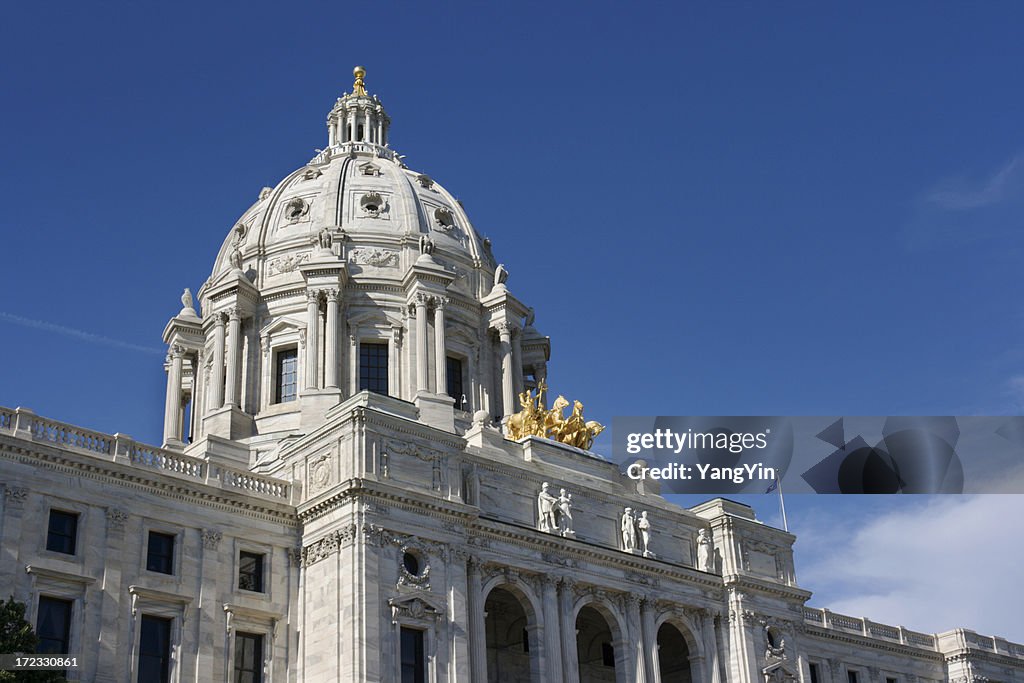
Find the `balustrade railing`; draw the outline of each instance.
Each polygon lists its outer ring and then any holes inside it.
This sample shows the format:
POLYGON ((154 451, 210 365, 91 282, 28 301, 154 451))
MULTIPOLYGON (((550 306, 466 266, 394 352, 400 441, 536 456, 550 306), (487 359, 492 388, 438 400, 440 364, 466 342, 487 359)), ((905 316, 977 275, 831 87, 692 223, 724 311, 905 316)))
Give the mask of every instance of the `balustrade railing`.
POLYGON ((84 429, 76 426, 40 417, 22 407, 16 410, 0 407, 0 429, 25 437, 31 436, 32 440, 57 444, 74 450, 107 456, 111 459, 125 461, 134 466, 154 469, 200 482, 218 484, 223 488, 288 501, 290 492, 289 483, 276 478, 226 467, 216 468, 211 477, 211 465, 205 460, 174 451, 136 442, 122 435, 111 435, 84 429))

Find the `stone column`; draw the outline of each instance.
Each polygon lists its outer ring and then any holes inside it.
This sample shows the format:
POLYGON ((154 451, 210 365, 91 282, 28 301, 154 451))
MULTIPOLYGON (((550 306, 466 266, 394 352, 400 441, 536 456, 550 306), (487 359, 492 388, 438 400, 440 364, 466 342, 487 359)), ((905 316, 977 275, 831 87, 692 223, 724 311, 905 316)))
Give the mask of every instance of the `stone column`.
POLYGON ((306 343, 305 374, 305 389, 310 390, 317 389, 317 384, 319 351, 318 340, 319 316, 318 312, 319 304, 317 291, 309 290, 307 294, 307 320, 306 343))
POLYGON ((350 330, 349 342, 350 374, 350 396, 359 392, 359 339, 354 328, 350 330))
POLYGON ((714 613, 709 610, 704 610, 702 614, 702 631, 705 653, 704 662, 706 667, 706 671, 705 675, 710 683, 721 683, 721 676, 718 652, 718 644, 716 635, 715 618, 714 613))
POLYGON ((399 348, 401 337, 401 327, 395 326, 391 326, 391 334, 388 340, 388 382, 389 386, 388 391, 389 395, 395 397, 401 398, 401 376, 400 369, 401 365, 399 348))
POLYGON ((164 446, 173 445, 178 445, 182 443, 181 431, 182 409, 182 390, 181 385, 184 348, 174 343, 170 350, 170 365, 168 372, 165 405, 164 446))
POLYGON ((427 323, 427 297, 421 294, 417 296, 415 304, 416 312, 416 341, 417 391, 428 391, 428 364, 427 323))
POLYGON ((471 681, 487 681, 486 641, 484 604, 482 592, 482 580, 480 570, 480 560, 471 556, 468 560, 468 591, 469 635, 470 643, 471 681))
POLYGON ((647 680, 651 683, 661 683, 658 655, 657 634, 655 623, 653 605, 650 598, 644 598, 640 604, 640 616, 642 640, 642 655, 643 663, 647 673, 647 680))
POLYGON ((227 356, 226 361, 227 379, 225 389, 225 405, 238 408, 240 404, 238 394, 240 381, 240 359, 242 344, 240 331, 241 327, 241 315, 238 307, 233 307, 229 312, 227 356))
POLYGON ((339 292, 335 289, 330 289, 326 291, 327 301, 326 309, 325 358, 325 379, 324 384, 326 388, 338 388, 338 367, 339 363, 338 330, 338 302, 339 292))
POLYGON ((222 314, 216 313, 214 319, 214 336, 213 365, 211 375, 210 399, 209 410, 218 410, 224 406, 224 379, 225 347, 225 323, 222 314))
POLYGON ((557 590, 557 579, 553 576, 546 574, 541 577, 543 606, 543 651, 546 667, 545 672, 546 680, 551 683, 555 683, 561 680, 563 676, 562 648, 561 635, 559 627, 559 610, 557 590))
POLYGON ((626 645, 627 674, 634 683, 648 683, 647 669, 640 611, 640 597, 634 594, 625 595, 626 608, 627 632, 624 636, 623 640, 626 645))
POLYGON ((559 620, 562 645, 563 683, 579 683, 579 668, 576 638, 576 625, 573 613, 573 603, 575 596, 575 582, 566 576, 560 580, 558 595, 559 603, 559 620))
MULTIPOLYGON (((442 395, 447 395, 446 358, 446 347, 444 313, 445 299, 439 297, 435 300, 434 323, 435 353, 435 393, 442 395)), ((457 401, 459 397, 453 397, 457 401)))
POLYGON ((512 327, 506 323, 498 323, 497 328, 499 335, 499 350, 502 373, 503 416, 513 415, 516 411, 514 383, 514 375, 511 340, 512 327))
POLYGON ((513 375, 513 382, 514 392, 517 396, 524 391, 523 382, 522 351, 521 344, 522 330, 517 330, 513 336, 512 341, 513 375))

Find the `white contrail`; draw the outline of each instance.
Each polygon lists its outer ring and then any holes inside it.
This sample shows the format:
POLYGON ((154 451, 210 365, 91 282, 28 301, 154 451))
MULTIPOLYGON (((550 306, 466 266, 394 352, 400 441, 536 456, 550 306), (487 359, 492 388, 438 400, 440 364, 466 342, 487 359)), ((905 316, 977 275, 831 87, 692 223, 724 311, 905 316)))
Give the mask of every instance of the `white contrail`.
POLYGON ((26 318, 0 311, 0 320, 25 327, 51 332, 93 343, 122 349, 151 354, 165 354, 164 350, 158 348, 139 345, 107 337, 82 330, 67 327, 43 321, 26 318))

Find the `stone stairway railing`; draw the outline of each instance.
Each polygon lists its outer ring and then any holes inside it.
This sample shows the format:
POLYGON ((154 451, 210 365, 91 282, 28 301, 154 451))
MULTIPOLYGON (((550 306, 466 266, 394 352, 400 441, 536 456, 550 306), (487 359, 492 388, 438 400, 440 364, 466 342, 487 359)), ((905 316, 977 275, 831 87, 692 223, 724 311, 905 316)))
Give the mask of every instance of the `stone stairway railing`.
POLYGON ((140 443, 123 434, 106 434, 41 417, 24 408, 12 409, 0 407, 0 432, 37 442, 51 443, 67 449, 142 468, 158 470, 165 474, 219 487, 228 490, 237 490, 254 496, 270 498, 284 503, 289 500, 290 486, 287 481, 218 465, 174 451, 140 443))

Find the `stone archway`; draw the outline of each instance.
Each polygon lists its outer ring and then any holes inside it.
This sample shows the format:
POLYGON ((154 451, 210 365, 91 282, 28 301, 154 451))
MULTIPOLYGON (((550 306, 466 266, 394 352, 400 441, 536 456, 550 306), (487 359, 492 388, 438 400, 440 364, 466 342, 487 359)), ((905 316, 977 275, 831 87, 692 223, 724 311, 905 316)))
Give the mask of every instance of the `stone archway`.
POLYGON ((695 679, 692 672, 690 658, 692 654, 683 632, 676 626, 669 622, 664 622, 659 628, 657 634, 657 665, 660 675, 660 683, 694 683, 695 679))
POLYGON ((617 671, 622 670, 625 653, 621 651, 624 646, 621 640, 613 635, 613 622, 593 605, 586 605, 579 610, 576 620, 576 632, 579 679, 580 683, 614 683, 618 680, 617 671))
POLYGON ((510 586, 499 586, 490 591, 485 602, 485 622, 487 681, 493 683, 530 683, 539 681, 540 665, 538 655, 541 646, 530 636, 536 633, 536 620, 533 616, 529 601, 517 595, 510 586))

